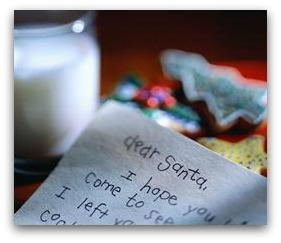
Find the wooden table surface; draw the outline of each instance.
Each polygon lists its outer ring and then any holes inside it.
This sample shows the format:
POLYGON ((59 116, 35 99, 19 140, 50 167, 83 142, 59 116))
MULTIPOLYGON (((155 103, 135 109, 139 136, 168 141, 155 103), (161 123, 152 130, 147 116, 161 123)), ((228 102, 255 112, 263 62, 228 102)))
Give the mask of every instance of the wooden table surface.
MULTIPOLYGON (((188 51, 196 51, 203 54, 214 63, 228 65, 236 67, 247 77, 265 80, 267 79, 266 52, 266 14, 256 13, 257 14, 241 13, 234 14, 221 11, 211 13, 207 11, 192 12, 188 11, 181 12, 177 11, 168 12, 166 11, 101 11, 98 15, 98 36, 101 47, 101 95, 108 94, 116 84, 121 76, 127 73, 134 73, 138 74, 146 80, 152 79, 162 74, 159 59, 159 55, 162 50, 170 48, 179 48, 188 51)), ((15 211, 23 204, 38 187, 42 183, 43 178, 34 182, 21 184, 16 182, 14 193, 15 211)))

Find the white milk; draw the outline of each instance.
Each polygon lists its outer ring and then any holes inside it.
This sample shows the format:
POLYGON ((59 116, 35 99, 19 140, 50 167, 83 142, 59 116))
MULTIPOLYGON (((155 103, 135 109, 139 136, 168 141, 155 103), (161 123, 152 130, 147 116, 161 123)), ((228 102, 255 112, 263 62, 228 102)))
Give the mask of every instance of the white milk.
POLYGON ((98 104, 99 88, 99 50, 96 41, 85 33, 71 34, 26 38, 21 37, 14 40, 14 109, 15 154, 17 157, 36 158, 41 158, 61 155, 72 145, 91 118, 98 104))

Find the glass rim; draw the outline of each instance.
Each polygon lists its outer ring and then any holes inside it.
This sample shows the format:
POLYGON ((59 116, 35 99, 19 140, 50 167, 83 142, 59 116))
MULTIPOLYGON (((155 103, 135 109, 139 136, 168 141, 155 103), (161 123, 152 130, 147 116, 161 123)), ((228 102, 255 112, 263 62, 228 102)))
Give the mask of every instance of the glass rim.
MULTIPOLYGON (((65 23, 57 23, 53 26, 43 27, 26 28, 14 25, 14 37, 28 37, 45 36, 49 36, 67 33, 79 33, 84 32, 84 31, 90 23, 94 20, 96 16, 96 12, 94 11, 89 10, 85 10, 85 13, 82 14, 78 17, 65 23)), ((54 11, 52 10, 45 10, 48 11, 54 11)), ((74 10, 69 10, 70 11, 76 11, 74 10)), ((67 11, 67 10, 63 10, 63 11, 67 11)))

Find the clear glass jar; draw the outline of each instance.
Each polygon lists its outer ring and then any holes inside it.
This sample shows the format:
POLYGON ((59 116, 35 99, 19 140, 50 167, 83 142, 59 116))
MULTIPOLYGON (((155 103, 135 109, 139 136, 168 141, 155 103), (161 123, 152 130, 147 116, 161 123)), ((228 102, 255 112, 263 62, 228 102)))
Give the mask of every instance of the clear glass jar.
POLYGON ((71 146, 91 119, 99 101, 100 53, 95 33, 94 22, 95 12, 89 11, 29 11, 22 10, 15 11, 14 42, 14 145, 15 157, 29 159, 47 159, 63 155, 71 146))

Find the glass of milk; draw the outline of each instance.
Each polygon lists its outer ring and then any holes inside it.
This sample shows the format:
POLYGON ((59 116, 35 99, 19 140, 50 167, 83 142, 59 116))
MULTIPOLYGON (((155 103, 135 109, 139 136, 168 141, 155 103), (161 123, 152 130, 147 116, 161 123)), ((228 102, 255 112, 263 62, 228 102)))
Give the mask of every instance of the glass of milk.
POLYGON ((95 13, 90 11, 15 11, 14 44, 14 143, 15 157, 23 159, 47 161, 52 158, 59 157, 65 153, 75 141, 91 119, 99 101, 100 53, 95 34, 93 19, 95 13))

